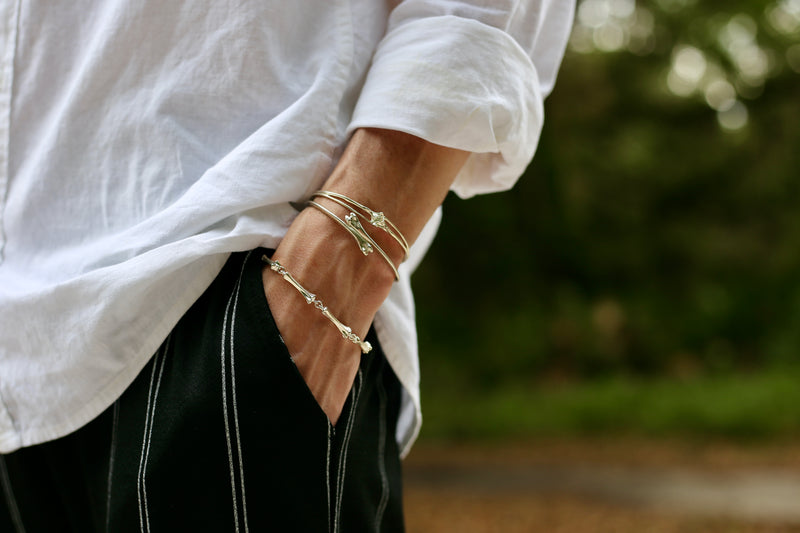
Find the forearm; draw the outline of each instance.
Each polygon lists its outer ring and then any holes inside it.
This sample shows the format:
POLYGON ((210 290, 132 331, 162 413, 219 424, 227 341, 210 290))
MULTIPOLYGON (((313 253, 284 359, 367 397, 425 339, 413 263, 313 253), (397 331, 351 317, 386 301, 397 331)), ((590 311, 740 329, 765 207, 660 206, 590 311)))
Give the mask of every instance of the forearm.
MULTIPOLYGON (((383 130, 357 130, 324 188, 342 194, 385 214, 400 230, 411 244, 415 241, 427 221, 444 198, 469 153, 432 144, 405 133, 383 130)), ((377 253, 365 257, 345 229, 319 210, 307 208, 295 220, 274 256, 310 291, 316 293, 336 316, 363 339, 378 309, 389 293, 394 277, 392 270, 377 253)), ((335 423, 358 366, 359 348, 344 340, 333 325, 278 276, 265 272, 265 289, 278 326, 303 376, 331 420, 335 423)), ((404 250, 387 234, 368 225, 370 234, 395 264, 400 264, 404 250)), ((347 209, 326 198, 314 199, 342 219, 347 213, 347 209)))
MULTIPOLYGON (((356 130, 342 158, 322 188, 342 194, 385 214, 402 232, 410 244, 414 242, 435 210, 440 205, 469 153, 437 145, 402 132, 373 129, 356 130)), ((279 251, 281 255, 291 250, 296 268, 322 261, 337 264, 338 285, 346 285, 349 289, 338 303, 352 319, 359 320, 368 314, 369 320, 388 294, 393 280, 393 272, 377 253, 364 257, 345 229, 318 210, 306 209, 291 228, 279 251)), ((403 258, 403 249, 386 233, 367 225, 369 233, 395 264, 399 265, 403 258)), ((316 201, 343 219, 349 211, 329 199, 316 197, 316 201)))
POLYGON ((356 131, 342 158, 324 187, 352 197, 385 213, 401 230, 410 243, 414 242, 435 210, 443 201, 455 177, 469 154, 463 151, 436 145, 402 132, 376 129, 362 129, 356 131))

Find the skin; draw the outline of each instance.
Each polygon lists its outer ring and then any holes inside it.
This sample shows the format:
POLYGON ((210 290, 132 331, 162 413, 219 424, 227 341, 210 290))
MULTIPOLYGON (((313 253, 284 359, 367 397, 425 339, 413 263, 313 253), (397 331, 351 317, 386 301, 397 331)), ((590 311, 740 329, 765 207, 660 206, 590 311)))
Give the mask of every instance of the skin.
MULTIPOLYGON (((341 159, 322 188, 341 193, 377 211, 382 211, 399 228, 410 244, 416 240, 426 223, 443 200, 469 153, 437 145, 402 132, 377 129, 359 129, 353 135, 341 159)), ((314 208, 306 208, 296 218, 273 256, 308 290, 318 295, 336 317, 363 340, 378 309, 388 295, 394 280, 394 274, 379 254, 362 255, 352 237, 333 220, 314 208)), ((314 307, 306 304, 301 295, 277 274, 265 268, 263 274, 265 292, 277 325, 292 357, 318 403, 333 424, 337 422, 359 367, 361 352, 359 347, 343 338, 335 327, 314 307)), ((398 266, 403 256, 402 248, 385 232, 365 224, 367 231, 398 266)), ((349 211, 324 197, 316 200, 343 219, 349 211)))

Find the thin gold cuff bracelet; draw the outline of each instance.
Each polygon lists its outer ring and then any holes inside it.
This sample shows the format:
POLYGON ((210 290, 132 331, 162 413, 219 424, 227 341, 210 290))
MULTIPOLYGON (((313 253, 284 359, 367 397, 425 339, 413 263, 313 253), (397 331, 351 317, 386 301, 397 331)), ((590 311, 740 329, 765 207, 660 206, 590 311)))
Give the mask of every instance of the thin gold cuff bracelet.
POLYGON ((350 212, 343 220, 331 211, 310 199, 307 204, 319 210, 345 228, 355 239, 361 251, 365 256, 374 251, 377 251, 391 268, 394 274, 396 282, 399 279, 399 273, 391 259, 384 251, 369 235, 358 220, 356 213, 350 212))
POLYGON ((353 226, 348 224, 332 212, 323 206, 313 201, 309 200, 307 204, 312 206, 319 210, 345 228, 353 237, 356 241, 362 253, 366 256, 373 252, 374 250, 369 238, 363 231, 360 231, 353 226))
POLYGON ((408 259, 409 253, 409 246, 407 240, 396 226, 385 216, 383 212, 377 212, 345 195, 331 191, 319 190, 311 196, 318 196, 327 198, 351 210, 355 209, 363 211, 366 215, 358 213, 360 217, 367 221, 372 225, 384 231, 397 241, 404 251, 404 260, 408 259))
POLYGON ((403 261, 407 260, 409 256, 409 247, 405 238, 392 222, 381 212, 376 212, 344 195, 330 191, 320 190, 311 195, 326 198, 350 210, 356 211, 358 216, 372 225, 382 230, 391 236, 401 247, 404 253, 403 261), (364 211, 367 215, 362 214, 359 210, 364 211))
POLYGON ((363 354, 368 354, 372 349, 371 344, 367 341, 362 341, 359 336, 353 333, 350 327, 346 326, 334 316, 317 296, 306 289, 278 262, 272 260, 265 255, 262 255, 262 260, 269 265, 270 269, 280 275, 300 293, 308 304, 313 304, 339 331, 343 338, 359 346, 363 354))

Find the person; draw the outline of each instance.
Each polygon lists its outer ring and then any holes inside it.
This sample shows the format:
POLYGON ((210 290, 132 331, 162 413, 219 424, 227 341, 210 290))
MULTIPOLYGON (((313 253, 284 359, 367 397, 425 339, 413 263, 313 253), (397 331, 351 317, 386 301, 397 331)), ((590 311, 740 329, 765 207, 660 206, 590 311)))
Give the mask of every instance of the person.
POLYGON ((543 121, 543 98, 551 91, 575 10, 571 0, 337 0, 196 2, 23 0, 0 5, 2 64, 0 83, 0 312, 0 475, 4 496, 0 517, 2 531, 403 531, 400 462, 420 430, 419 373, 409 277, 430 244, 442 214, 439 206, 450 189, 463 197, 510 188, 532 158, 543 121))

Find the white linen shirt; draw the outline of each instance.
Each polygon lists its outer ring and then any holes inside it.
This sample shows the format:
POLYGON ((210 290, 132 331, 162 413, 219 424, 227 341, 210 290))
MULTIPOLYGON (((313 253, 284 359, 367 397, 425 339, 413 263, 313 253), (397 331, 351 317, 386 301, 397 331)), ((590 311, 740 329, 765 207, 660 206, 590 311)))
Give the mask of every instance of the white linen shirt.
MULTIPOLYGON (((543 119, 542 100, 552 87, 569 32, 574 7, 572 0, 296 0, 175 0, 7 0, 0 3, 0 453, 64 436, 90 421, 120 397, 184 313, 211 283, 232 251, 277 246, 296 214, 287 202, 306 198, 325 181, 354 128, 375 127, 404 131, 435 143, 473 152, 452 187, 461 196, 510 188, 533 156, 543 119)), ((420 428, 417 346, 409 276, 433 237, 439 218, 438 212, 413 248, 413 254, 374 321, 379 340, 405 391, 397 438, 405 454, 420 428)))

